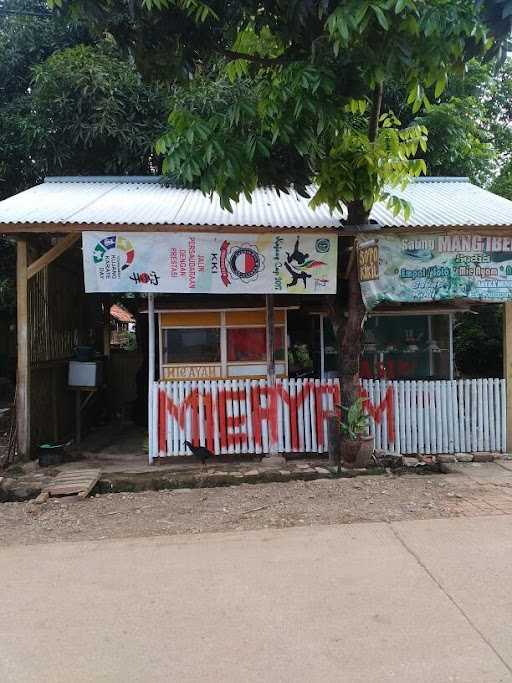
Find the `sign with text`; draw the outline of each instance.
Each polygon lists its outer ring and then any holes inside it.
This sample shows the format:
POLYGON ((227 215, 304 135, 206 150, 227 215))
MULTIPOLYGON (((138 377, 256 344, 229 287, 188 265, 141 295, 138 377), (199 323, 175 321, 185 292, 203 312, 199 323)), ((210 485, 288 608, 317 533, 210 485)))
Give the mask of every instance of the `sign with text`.
POLYGON ((86 292, 214 293, 332 294, 336 292, 337 252, 337 235, 256 234, 186 233, 123 233, 83 232, 83 260, 86 292))
POLYGON ((379 279, 379 249, 377 240, 371 240, 371 242, 359 244, 357 251, 357 257, 359 272, 359 282, 365 282, 379 279))
POLYGON ((381 303, 391 302, 420 303, 440 301, 467 300, 498 303, 512 300, 512 238, 508 237, 465 234, 450 234, 452 235, 384 236, 372 240, 372 245, 362 240, 358 241, 358 255, 359 271, 362 294, 366 307, 370 310, 381 303), (374 264, 373 248, 377 249, 378 265, 374 264))

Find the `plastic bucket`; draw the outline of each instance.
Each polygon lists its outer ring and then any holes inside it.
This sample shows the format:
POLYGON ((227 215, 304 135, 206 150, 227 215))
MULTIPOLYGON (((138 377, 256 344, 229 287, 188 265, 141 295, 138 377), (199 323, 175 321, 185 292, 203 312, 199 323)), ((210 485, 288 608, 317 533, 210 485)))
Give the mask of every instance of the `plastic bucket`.
POLYGON ((64 446, 61 444, 43 444, 38 447, 38 462, 40 467, 46 467, 58 465, 62 463, 64 451, 64 446))

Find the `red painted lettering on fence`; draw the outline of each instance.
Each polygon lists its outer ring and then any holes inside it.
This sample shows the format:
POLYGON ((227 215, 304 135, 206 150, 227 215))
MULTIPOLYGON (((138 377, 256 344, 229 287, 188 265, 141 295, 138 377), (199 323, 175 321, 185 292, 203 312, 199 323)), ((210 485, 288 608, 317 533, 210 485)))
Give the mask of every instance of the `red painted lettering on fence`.
POLYGON ((376 406, 371 402, 368 392, 365 389, 361 388, 361 396, 363 397, 366 411, 373 420, 378 424, 380 424, 383 416, 385 413, 387 424, 388 440, 394 443, 395 437, 394 401, 393 400, 394 395, 392 386, 388 386, 386 392, 384 399, 376 406))
MULTIPOLYGON (((305 448, 304 443, 311 443, 311 452, 325 452, 327 445, 325 441, 326 420, 335 410, 340 401, 340 389, 338 381, 290 380, 278 381, 275 387, 269 389, 264 382, 230 380, 194 384, 180 381, 179 392, 168 387, 173 383, 161 383, 158 395, 158 446, 160 454, 185 454, 184 439, 203 445, 217 454, 229 452, 246 452, 261 453, 274 448, 297 452, 305 448), (173 444, 179 444, 177 453, 173 453, 173 444), (173 401, 173 396, 180 396, 179 402, 173 401), (269 438, 263 438, 264 432, 269 438)), ((384 399, 377 405, 373 404, 367 392, 362 391, 367 412, 374 423, 379 424, 385 415, 389 441, 394 441, 393 389, 389 385, 384 399)))

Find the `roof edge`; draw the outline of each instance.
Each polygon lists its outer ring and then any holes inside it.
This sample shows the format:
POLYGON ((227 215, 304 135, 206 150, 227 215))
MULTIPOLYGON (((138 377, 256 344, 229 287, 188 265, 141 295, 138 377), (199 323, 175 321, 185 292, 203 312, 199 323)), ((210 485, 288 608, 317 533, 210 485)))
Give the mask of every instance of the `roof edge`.
POLYGON ((48 176, 44 178, 44 183, 99 183, 152 184, 157 184, 163 181, 163 176, 108 176, 48 176))
MULTIPOLYGON (((44 183, 107 183, 130 184, 157 184, 170 181, 164 176, 153 176, 149 175, 141 176, 107 176, 84 176, 79 175, 75 176, 48 176, 44 178, 44 183)), ((470 183, 469 177, 427 176, 408 179, 410 183, 470 183)))

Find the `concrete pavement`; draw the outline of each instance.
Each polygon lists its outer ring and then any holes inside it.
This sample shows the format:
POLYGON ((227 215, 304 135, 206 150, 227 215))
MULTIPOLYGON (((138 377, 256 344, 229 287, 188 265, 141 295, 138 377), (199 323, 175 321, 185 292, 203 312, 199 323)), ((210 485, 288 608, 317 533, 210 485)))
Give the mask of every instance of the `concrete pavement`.
POLYGON ((512 561, 512 516, 487 518, 431 520, 385 524, 362 524, 191 536, 10 547, 0 551, 0 680, 8 682, 155 681, 258 681, 415 682, 492 683, 512 680, 512 602, 508 582, 512 561))

